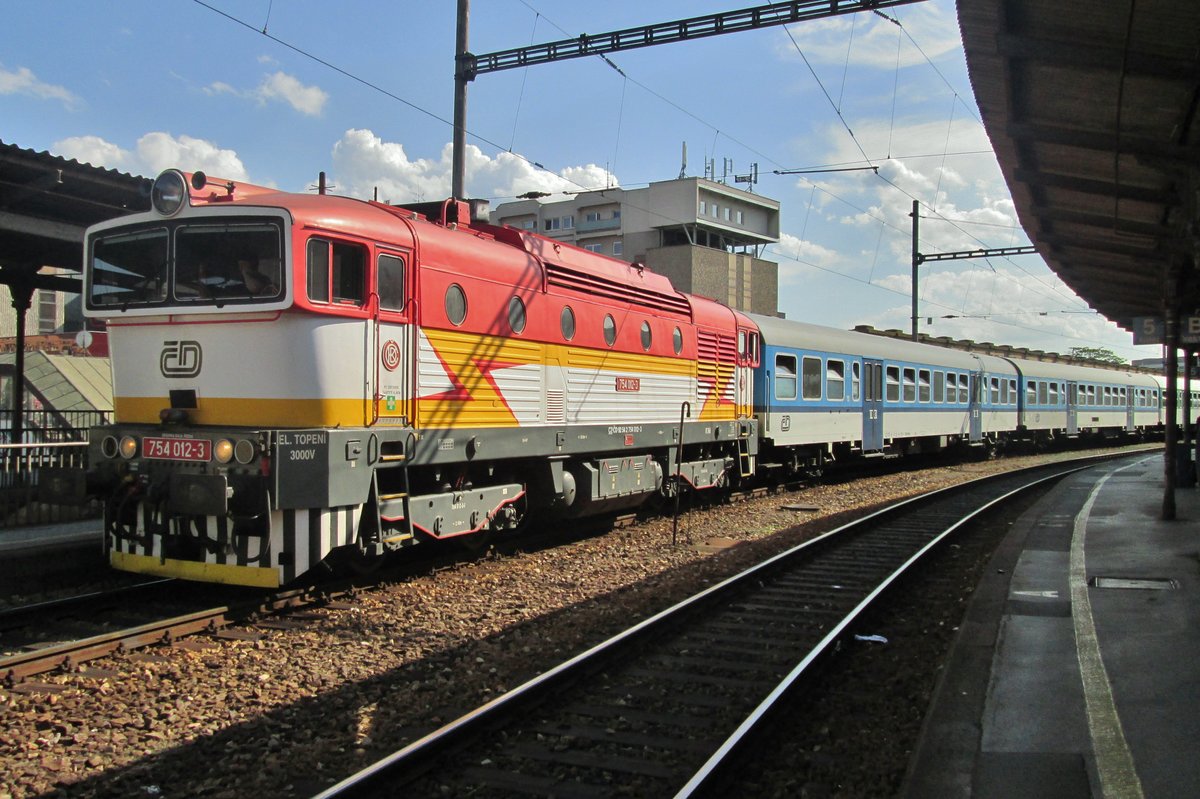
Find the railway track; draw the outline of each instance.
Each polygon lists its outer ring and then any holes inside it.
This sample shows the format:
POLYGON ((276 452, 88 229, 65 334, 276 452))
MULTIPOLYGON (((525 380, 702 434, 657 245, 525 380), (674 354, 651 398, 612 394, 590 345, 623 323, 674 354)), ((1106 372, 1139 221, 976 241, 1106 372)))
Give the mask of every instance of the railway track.
MULTIPOLYGON (((116 624, 118 629, 51 642, 33 643, 0 657, 0 679, 7 687, 16 687, 25 678, 55 670, 75 670, 88 661, 157 644, 173 643, 196 633, 235 638, 253 637, 256 633, 229 629, 255 621, 267 626, 281 622, 258 621, 264 617, 314 606, 337 606, 336 597, 354 590, 349 588, 315 590, 307 588, 265 594, 238 589, 220 597, 228 602, 213 606, 213 586, 180 585, 174 580, 148 582, 134 588, 67 598, 11 610, 0 616, 0 628, 32 624, 63 612, 72 613, 87 605, 89 614, 110 614, 110 626, 116 624), (183 596, 168 596, 176 588, 183 596)), ((56 631, 78 629, 78 625, 96 627, 102 621, 98 618, 57 623, 56 631)))
POLYGON ((804 684, 814 665, 899 577, 963 525, 1004 500, 1085 466, 1060 463, 986 478, 898 503, 771 559, 658 614, 447 725, 323 792, 320 797, 394 796, 398 790, 415 795, 690 796, 708 789, 739 746, 759 728, 779 701, 804 684))

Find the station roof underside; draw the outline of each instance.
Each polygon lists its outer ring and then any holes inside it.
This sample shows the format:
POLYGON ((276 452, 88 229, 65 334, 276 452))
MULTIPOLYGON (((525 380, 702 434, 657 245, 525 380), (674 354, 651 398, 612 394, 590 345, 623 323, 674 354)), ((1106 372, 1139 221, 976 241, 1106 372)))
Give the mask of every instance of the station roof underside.
POLYGON ((1196 107, 1200 101, 1200 3, 1195 0, 1145 0, 1118 2, 1067 0, 958 0, 958 12, 970 78, 982 117, 1025 230, 1049 266, 1098 312, 1129 329, 1135 316, 1163 316, 1166 296, 1174 296, 1184 314, 1200 307, 1196 259, 1200 241, 1197 194, 1200 190, 1200 133, 1196 107))

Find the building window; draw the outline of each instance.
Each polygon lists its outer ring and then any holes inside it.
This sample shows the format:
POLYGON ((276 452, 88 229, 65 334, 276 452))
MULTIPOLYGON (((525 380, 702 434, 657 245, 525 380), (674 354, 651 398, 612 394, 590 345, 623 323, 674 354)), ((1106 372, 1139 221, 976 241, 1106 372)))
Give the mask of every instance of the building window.
POLYGON ((590 243, 584 245, 584 249, 591 252, 597 253, 601 253, 603 250, 603 243, 590 243))
POLYGON ((719 206, 715 203, 713 203, 710 208, 710 214, 713 219, 718 218, 719 214, 719 206))
POLYGON ((601 217, 599 212, 593 212, 587 212, 585 215, 585 222, 599 222, 601 217))
POLYGON ((744 215, 743 211, 739 210, 736 213, 736 222, 739 226, 744 224, 744 215))
POLYGON ((724 207, 724 220, 728 222, 731 220, 731 209, 728 207, 724 207))
POLYGON ((613 242, 612 251, 614 256, 618 256, 623 254, 623 242, 619 240, 613 242))
POLYGON ((706 202, 702 200, 699 201, 699 205, 698 209, 701 216, 705 215, 707 208, 706 202))
POLYGON ((37 293, 37 311, 38 333, 42 335, 53 334, 57 327, 58 298, 56 292, 49 290, 39 289, 37 293))

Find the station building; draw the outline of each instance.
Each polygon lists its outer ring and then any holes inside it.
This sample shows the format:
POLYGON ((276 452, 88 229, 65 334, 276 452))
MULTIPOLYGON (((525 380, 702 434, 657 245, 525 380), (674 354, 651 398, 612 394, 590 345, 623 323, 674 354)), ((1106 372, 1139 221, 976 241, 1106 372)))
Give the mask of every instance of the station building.
POLYGON ((579 192, 561 200, 524 199, 498 205, 491 213, 491 222, 534 232, 599 253, 640 264, 668 277, 678 290, 715 299, 739 310, 768 315, 778 315, 778 263, 759 258, 762 248, 780 240, 780 202, 709 179, 684 177, 633 189, 616 188, 579 192))

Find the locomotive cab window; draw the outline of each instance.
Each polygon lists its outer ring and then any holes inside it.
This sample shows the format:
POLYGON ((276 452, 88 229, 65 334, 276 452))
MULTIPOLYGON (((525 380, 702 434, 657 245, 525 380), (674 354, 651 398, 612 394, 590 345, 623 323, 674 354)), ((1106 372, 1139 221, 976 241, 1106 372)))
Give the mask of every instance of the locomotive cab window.
POLYGON ((366 295, 366 250, 362 246, 322 239, 311 239, 307 246, 307 285, 309 298, 315 302, 362 305, 366 295))
POLYGON ((382 309, 403 312, 405 305, 404 260, 400 257, 389 255, 378 256, 377 273, 379 304, 382 309))
POLYGON ((775 399, 780 400, 794 400, 797 396, 797 358, 793 355, 777 354, 775 361, 775 399))

